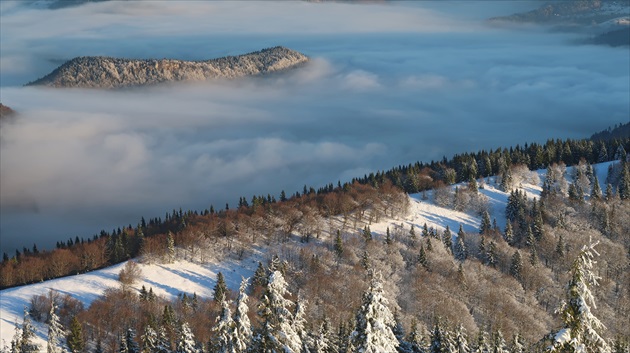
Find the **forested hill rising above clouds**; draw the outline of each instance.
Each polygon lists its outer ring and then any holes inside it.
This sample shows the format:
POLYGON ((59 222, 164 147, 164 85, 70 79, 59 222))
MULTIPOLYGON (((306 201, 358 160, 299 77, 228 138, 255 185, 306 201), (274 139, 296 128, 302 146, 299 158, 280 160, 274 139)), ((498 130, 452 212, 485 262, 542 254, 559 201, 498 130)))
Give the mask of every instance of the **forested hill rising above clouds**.
POLYGON ((238 56, 231 56, 204 61, 187 61, 167 59, 159 59, 136 60, 105 57, 78 57, 65 63, 48 75, 28 84, 56 87, 97 88, 105 88, 109 89, 135 86, 152 85, 165 82, 182 81, 200 81, 219 78, 234 78, 259 75, 291 69, 308 61, 306 56, 296 51, 280 46, 238 56))

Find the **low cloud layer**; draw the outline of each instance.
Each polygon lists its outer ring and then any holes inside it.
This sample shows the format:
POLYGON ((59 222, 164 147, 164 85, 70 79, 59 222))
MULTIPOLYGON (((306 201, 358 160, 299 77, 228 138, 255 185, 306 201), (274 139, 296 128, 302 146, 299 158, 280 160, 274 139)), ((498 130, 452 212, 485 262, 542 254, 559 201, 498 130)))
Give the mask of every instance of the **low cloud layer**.
POLYGON ((481 17, 509 10, 504 2, 479 2, 467 12, 451 3, 405 2, 392 5, 368 5, 250 2, 245 5, 228 2, 109 2, 53 11, 28 9, 21 4, 2 1, 1 101, 22 113, 14 123, 3 123, 0 133, 0 213, 1 248, 6 251, 36 242, 43 248, 59 240, 137 222, 140 217, 158 217, 171 208, 198 209, 234 203, 240 196, 299 191, 305 183, 316 187, 417 160, 429 161, 462 152, 557 138, 579 138, 628 119, 630 82, 628 50, 573 44, 575 37, 532 29, 507 30, 483 27, 481 17), (280 75, 231 81, 170 85, 120 91, 56 90, 20 86, 47 73, 61 61, 77 55, 201 59, 256 50, 280 44, 301 51, 313 59, 306 67, 280 75))

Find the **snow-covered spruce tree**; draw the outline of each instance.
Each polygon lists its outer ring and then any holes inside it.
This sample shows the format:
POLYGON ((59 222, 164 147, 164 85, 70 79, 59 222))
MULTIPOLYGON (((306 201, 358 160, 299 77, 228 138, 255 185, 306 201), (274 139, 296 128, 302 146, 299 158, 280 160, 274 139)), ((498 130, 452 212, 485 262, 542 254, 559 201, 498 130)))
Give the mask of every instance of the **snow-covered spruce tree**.
POLYGON ((170 353, 171 349, 171 344, 168 337, 166 330, 164 326, 160 326, 158 329, 158 338, 155 353, 170 353))
POLYGON ((306 307, 308 303, 306 299, 304 299, 302 295, 298 292, 298 299, 296 303, 294 315, 292 321, 293 329, 297 334, 301 340, 302 348, 302 352, 308 352, 313 345, 313 341, 311 336, 310 336, 306 326, 307 325, 306 314, 306 307))
POLYGON ((465 330, 462 324, 459 324, 456 329, 454 335, 453 339, 455 348, 454 353, 469 353, 470 351, 470 347, 469 347, 466 335, 465 330))
POLYGON ((507 344, 500 330, 496 330, 493 336, 493 341, 492 345, 493 347, 492 352, 495 353, 509 353, 509 348, 508 350, 507 344))
POLYGON ((235 352, 242 353, 246 352, 252 340, 252 335, 251 324, 248 315, 248 311, 249 309, 247 305, 248 297, 246 293, 248 279, 242 278, 241 285, 240 284, 239 294, 236 305, 236 312, 234 318, 234 346, 235 352))
POLYGON ((417 259, 419 264, 421 264, 424 268, 428 270, 429 268, 429 264, 424 247, 422 244, 419 251, 418 259, 417 259))
POLYGON ((311 352, 314 353, 328 353, 337 352, 336 348, 331 340, 330 333, 330 325, 329 320, 325 318, 321 324, 317 333, 313 340, 313 346, 311 352))
POLYGON ((337 230, 334 244, 333 248, 335 253, 337 256, 337 257, 341 257, 343 253, 344 249, 343 246, 343 242, 341 236, 340 230, 337 230))
POLYGON ((497 256, 496 244, 491 240, 488 246, 486 257, 487 265, 494 267, 496 267, 498 261, 497 256))
POLYGON ((259 307, 259 313, 263 322, 255 338, 254 344, 256 352, 273 353, 300 353, 302 348, 302 343, 299 336, 295 331, 293 327, 293 315, 289 309, 295 305, 291 300, 284 298, 291 293, 287 290, 288 285, 280 271, 275 271, 270 274, 266 288, 259 307))
POLYGON ((180 327, 177 345, 176 349, 176 353, 196 353, 197 351, 196 345, 195 341, 194 336, 187 322, 183 322, 180 327))
POLYGON ((149 324, 147 324, 144 329, 144 333, 141 337, 142 345, 142 353, 153 353, 158 351, 158 337, 157 333, 153 327, 149 324))
POLYGON ((395 323, 394 317, 388 307, 388 301, 384 296, 380 273, 370 273, 370 283, 369 287, 363 295, 362 304, 356 316, 356 322, 355 329, 351 335, 351 346, 349 350, 352 353, 356 352, 367 353, 395 353, 397 350, 398 342, 392 330, 395 323))
POLYGON ((504 238, 507 243, 512 246, 513 244, 514 246, 514 238, 513 229, 511 224, 508 220, 504 234, 504 238))
POLYGON ((596 174, 594 177, 594 180, 591 192, 591 199, 596 199, 598 200, 602 198, 602 191, 596 174))
POLYGON ((455 258, 456 259, 462 262, 466 260, 468 254, 467 253, 467 249, 465 245, 465 233, 464 233, 462 225, 460 224, 459 230, 457 234, 457 238, 453 247, 453 254, 455 258))
POLYGON ((442 241, 444 245, 444 246, 448 252, 452 252, 453 248, 452 237, 452 233, 450 230, 449 226, 447 225, 442 235, 442 241))
POLYGON ((575 353, 611 353, 611 348, 598 331, 606 329, 598 318, 593 315, 591 308, 596 306, 590 287, 597 285, 599 277, 593 272, 594 254, 599 255, 594 248, 599 242, 595 242, 583 247, 571 267, 571 278, 566 288, 566 300, 557 311, 560 315, 563 323, 563 328, 549 335, 553 343, 545 351, 550 352, 575 353))
POLYGON ((492 226, 490 218, 488 211, 484 211, 481 222, 479 232, 479 234, 487 234, 492 228, 492 226))
POLYGON ((257 286, 261 286, 261 287, 266 285, 267 278, 266 271, 262 263, 258 261, 258 266, 255 272, 252 280, 252 284, 254 287, 257 286))
POLYGON ((521 254, 520 254, 519 250, 515 250, 515 251, 511 259, 510 267, 509 271, 512 276, 519 281, 523 280, 522 279, 522 270, 523 266, 521 254))
POLYGON ((134 329, 130 328, 121 336, 121 340, 119 350, 120 353, 139 353, 140 350, 135 340, 136 335, 134 329))
POLYGON ((48 331, 47 344, 47 353, 64 353, 64 350, 61 345, 61 341, 65 334, 59 318, 56 312, 57 310, 57 305, 53 299, 51 306, 49 314, 48 331))
POLYGON ((422 335, 418 330, 417 326, 417 322, 415 318, 413 318, 411 324, 408 336, 406 340, 410 346, 411 350, 409 351, 412 353, 424 353, 424 346, 422 340, 423 339, 422 335))
POLYGON ((439 318, 435 320, 434 327, 430 335, 430 340, 429 353, 450 353, 456 351, 456 345, 453 336, 449 330, 448 331, 447 325, 443 324, 439 318))
POLYGON ((490 353, 491 349, 490 345, 488 341, 487 334, 483 329, 480 329, 480 330, 477 337, 477 341, 474 347, 471 351, 473 353, 490 353))
POLYGON ((35 331, 31 321, 29 312, 25 306, 24 311, 24 315, 21 335, 20 340, 20 353, 39 352, 39 346, 33 342, 35 335, 35 331))
POLYGON ((176 256, 175 252, 175 248, 173 235, 169 230, 167 237, 167 246, 166 263, 173 263, 175 260, 175 256, 176 256))
POLYGON ((212 345, 213 347, 212 351, 219 353, 235 353, 236 351, 234 347, 234 323, 229 306, 229 301, 226 300, 225 293, 220 297, 215 299, 221 306, 221 311, 217 319, 217 321, 212 330, 215 334, 215 339, 212 345))
POLYGON ((135 333, 133 329, 129 328, 120 337, 119 348, 118 353, 138 353, 141 351, 135 341, 135 333))
POLYGON ((513 336, 512 343, 510 349, 510 353, 525 353, 525 346, 522 338, 519 333, 518 333, 513 336))

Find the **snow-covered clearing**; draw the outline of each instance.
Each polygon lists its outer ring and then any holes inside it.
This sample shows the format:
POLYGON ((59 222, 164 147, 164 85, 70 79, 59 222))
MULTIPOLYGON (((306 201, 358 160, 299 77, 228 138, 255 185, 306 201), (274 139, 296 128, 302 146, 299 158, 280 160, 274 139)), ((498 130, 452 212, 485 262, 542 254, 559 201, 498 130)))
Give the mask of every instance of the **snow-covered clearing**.
MULTIPOLYGON (((217 274, 220 272, 224 275, 226 283, 230 289, 237 291, 242 277, 250 277, 256 268, 259 260, 259 254, 242 260, 227 259, 217 263, 199 264, 186 261, 178 261, 172 264, 139 264, 142 271, 141 279, 132 286, 138 291, 144 285, 147 289, 152 287, 155 294, 168 299, 175 299, 180 293, 195 294, 206 299, 212 297, 217 274)), ((24 307, 29 305, 30 300, 33 296, 47 293, 50 289, 62 294, 67 294, 80 301, 87 306, 104 293, 107 288, 119 287, 118 274, 125 264, 123 263, 103 269, 84 274, 55 279, 35 284, 8 289, 0 291, 0 345, 9 344, 13 336, 16 319, 21 324, 24 307)), ((34 323, 37 331, 38 344, 45 349, 46 327, 39 323, 34 323)))

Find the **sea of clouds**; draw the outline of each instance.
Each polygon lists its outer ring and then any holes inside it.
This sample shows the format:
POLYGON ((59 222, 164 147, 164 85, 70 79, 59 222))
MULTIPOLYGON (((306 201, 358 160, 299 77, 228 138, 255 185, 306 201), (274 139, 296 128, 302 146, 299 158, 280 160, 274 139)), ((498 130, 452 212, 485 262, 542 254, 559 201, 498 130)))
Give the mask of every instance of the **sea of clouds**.
POLYGON ((8 252, 36 242, 41 249, 52 246, 56 240, 85 236, 127 224, 135 225, 141 217, 157 217, 174 208, 197 209, 234 205, 240 196, 301 192, 303 184, 316 187, 419 160, 427 162, 457 153, 562 138, 582 138, 617 123, 628 121, 630 114, 630 53, 625 49, 580 44, 578 34, 556 33, 535 26, 487 26, 483 19, 533 8, 539 3, 496 1, 432 1, 367 4, 249 1, 112 1, 54 10, 23 1, 0 2, 0 101, 21 113, 17 119, 0 126, 0 249, 8 252), (170 58, 198 60, 245 53, 280 44, 306 54, 313 60, 303 68, 269 77, 199 83, 184 83, 116 91, 22 87, 75 56, 98 55, 132 58, 170 58))

